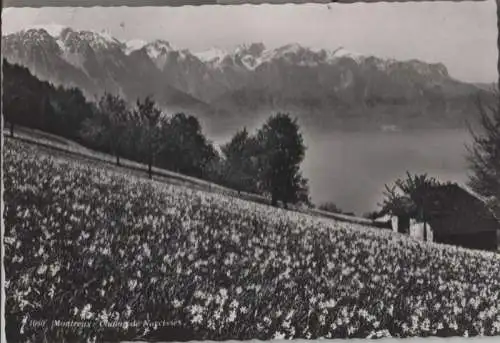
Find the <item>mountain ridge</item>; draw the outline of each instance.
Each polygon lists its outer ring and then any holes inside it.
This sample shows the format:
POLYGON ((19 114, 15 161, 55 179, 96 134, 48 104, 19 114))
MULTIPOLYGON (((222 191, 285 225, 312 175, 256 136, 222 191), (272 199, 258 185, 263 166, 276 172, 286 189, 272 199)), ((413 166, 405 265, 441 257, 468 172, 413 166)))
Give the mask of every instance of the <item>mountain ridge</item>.
POLYGON ((150 41, 120 41, 106 32, 84 31, 55 25, 46 27, 39 26, 2 36, 2 52, 9 62, 27 66, 36 76, 57 84, 80 87, 88 97, 94 97, 106 91, 117 93, 132 101, 147 95, 153 95, 161 106, 170 111, 189 111, 197 115, 214 129, 251 123, 258 112, 285 110, 298 113, 306 122, 328 122, 331 127, 342 126, 345 121, 358 121, 360 126, 366 126, 358 117, 366 117, 368 122, 375 121, 376 126, 405 122, 399 117, 385 115, 399 106, 404 113, 398 116, 406 118, 419 117, 420 125, 445 118, 444 125, 462 125, 468 113, 474 110, 472 98, 478 94, 489 95, 489 91, 484 87, 454 79, 442 63, 428 63, 413 59, 405 61, 366 56, 349 51, 342 47, 332 50, 308 48, 294 42, 271 50, 262 43, 242 44, 229 51, 217 48, 197 53, 174 46, 166 40, 158 39, 150 41))

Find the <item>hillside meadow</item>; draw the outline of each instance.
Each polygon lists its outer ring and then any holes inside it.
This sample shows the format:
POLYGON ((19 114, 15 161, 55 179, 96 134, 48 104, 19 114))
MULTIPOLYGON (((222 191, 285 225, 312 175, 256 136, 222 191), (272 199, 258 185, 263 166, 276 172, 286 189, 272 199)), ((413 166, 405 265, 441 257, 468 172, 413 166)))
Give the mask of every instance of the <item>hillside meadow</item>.
POLYGON ((83 163, 68 156, 51 154, 33 145, 6 139, 4 147, 6 308, 7 338, 13 341, 114 341, 140 339, 185 340, 218 340, 235 339, 383 337, 500 335, 500 255, 426 243, 395 233, 279 209, 231 197, 153 181, 125 171, 108 169, 100 162, 83 163), (46 326, 37 328, 29 324, 36 319, 88 322, 85 327, 46 326), (135 326, 136 322, 153 324, 135 326))

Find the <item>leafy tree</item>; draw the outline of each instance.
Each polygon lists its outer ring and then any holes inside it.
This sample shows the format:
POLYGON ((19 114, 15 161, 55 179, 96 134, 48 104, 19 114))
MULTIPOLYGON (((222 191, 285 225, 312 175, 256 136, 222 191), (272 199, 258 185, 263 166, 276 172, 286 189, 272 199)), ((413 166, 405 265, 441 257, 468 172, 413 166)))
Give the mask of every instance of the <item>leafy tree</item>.
POLYGON ((258 144, 255 137, 250 136, 246 128, 244 128, 236 133, 233 137, 230 142, 225 145, 221 149, 225 157, 224 170, 224 182, 229 186, 239 191, 256 192, 258 183, 257 166, 257 158, 258 144))
POLYGON ((152 168, 158 147, 159 125, 161 118, 162 111, 157 106, 154 100, 148 96, 142 101, 139 99, 136 104, 136 116, 144 126, 145 131, 143 137, 146 142, 147 152, 148 174, 150 179, 152 179, 152 168))
MULTIPOLYGON (((22 104, 21 98, 17 95, 12 94, 4 91, 3 102, 3 113, 5 121, 9 123, 10 130, 10 136, 14 138, 14 130, 15 126, 16 118, 20 109, 20 104, 22 104)), ((5 88, 9 88, 4 86, 5 88)))
POLYGON ((207 169, 212 161, 217 155, 215 150, 211 143, 207 140, 202 131, 200 123, 196 117, 182 113, 178 113, 164 123, 161 129, 161 146, 158 153, 160 165, 168 169, 185 174, 197 177, 207 177, 207 169))
POLYGON ((55 103, 59 109, 58 116, 61 120, 61 125, 60 129, 63 133, 62 135, 72 139, 80 139, 78 134, 83 122, 88 118, 93 116, 95 110, 95 106, 91 105, 80 90, 76 88, 65 89, 60 87, 58 91, 61 95, 57 100, 50 102, 52 109, 55 103))
MULTIPOLYGON (((385 185, 386 189, 384 194, 385 198, 382 205, 382 213, 389 213, 398 217, 407 222, 406 225, 399 225, 400 232, 407 233, 409 222, 409 218, 416 218, 426 223, 429 218, 428 215, 429 211, 428 200, 429 189, 441 184, 434 178, 430 178, 425 174, 420 174, 411 175, 408 171, 405 179, 396 179, 394 186, 385 185)), ((427 240, 427 230, 424 226, 424 240, 427 240)))
POLYGON ((147 132, 143 122, 143 119, 137 109, 132 109, 129 113, 129 119, 125 128, 125 132, 123 136, 124 139, 122 143, 123 151, 123 156, 125 156, 132 160, 141 162, 146 163, 148 159, 147 157, 148 155, 147 148, 148 148, 146 136, 147 132))
POLYGON ((49 131, 54 117, 55 112, 52 97, 48 94, 40 94, 41 100, 40 116, 40 120, 42 124, 43 129, 49 131))
MULTIPOLYGON (((468 184, 474 191, 490 200, 493 209, 496 213, 500 213, 500 111, 494 106, 489 106, 478 99, 478 106, 480 122, 480 132, 476 132, 469 126, 470 132, 473 138, 473 143, 467 147, 469 154, 467 155, 471 173, 468 184)), ((498 92, 496 97, 500 98, 498 92)))
POLYGON ((3 94, 2 113, 3 111, 4 120, 10 124, 10 136, 14 138, 14 132, 16 113, 18 111, 17 107, 19 102, 19 95, 13 94, 12 90, 14 87, 12 83, 15 80, 7 79, 3 83, 4 89, 3 94))
POLYGON ((80 140, 80 133, 83 122, 92 116, 94 110, 92 104, 88 102, 81 92, 75 88, 68 89, 61 87, 56 87, 47 82, 40 81, 25 68, 20 66, 11 64, 3 59, 3 110, 4 118, 10 125, 11 136, 14 132, 14 126, 18 125, 50 132, 71 139, 80 140))
POLYGON ((218 151, 214 147, 214 156, 210 160, 205 166, 204 171, 204 175, 205 179, 218 184, 223 185, 227 185, 225 181, 226 180, 225 173, 225 162, 223 158, 218 151))
POLYGON ((122 149, 121 145, 124 139, 125 133, 126 135, 127 124, 130 118, 128 106, 125 100, 118 96, 106 92, 100 99, 98 103, 100 122, 104 129, 105 135, 104 137, 111 153, 116 156, 116 164, 120 166, 120 153, 122 149))
POLYGON ((257 133, 257 140, 259 144, 258 162, 260 185, 261 189, 271 195, 271 201, 274 206, 281 200, 286 208, 288 203, 295 203, 299 201, 299 196, 303 190, 305 182, 300 172, 300 164, 304 158, 305 154, 305 147, 302 136, 299 130, 299 126, 296 119, 291 119, 288 114, 279 113, 270 118, 257 133))
POLYGON ((307 179, 299 175, 297 187, 297 202, 302 204, 310 208, 314 208, 311 198, 309 194, 309 183, 307 179))
POLYGON ((3 81, 2 111, 4 116, 5 121, 9 123, 10 131, 10 136, 14 137, 14 129, 16 124, 31 126, 38 126, 39 124, 34 116, 36 114, 31 111, 34 107, 36 95, 35 93, 41 86, 37 84, 38 80, 31 75, 28 70, 17 65, 9 64, 4 58, 3 63, 3 70, 4 74, 3 81))

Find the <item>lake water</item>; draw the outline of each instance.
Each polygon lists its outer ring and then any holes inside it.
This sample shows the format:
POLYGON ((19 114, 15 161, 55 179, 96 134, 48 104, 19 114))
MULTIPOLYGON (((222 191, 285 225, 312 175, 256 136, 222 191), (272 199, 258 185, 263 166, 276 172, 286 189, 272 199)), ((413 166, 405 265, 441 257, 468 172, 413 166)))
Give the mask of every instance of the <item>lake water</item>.
POLYGON ((426 173, 443 181, 467 182, 468 174, 466 157, 467 153, 466 145, 471 142, 470 133, 464 130, 430 130, 414 132, 372 132, 368 133, 346 132, 338 132, 320 135, 304 134, 308 148, 302 168, 304 175, 309 178, 311 195, 315 204, 330 200, 346 211, 352 211, 358 214, 377 209, 377 203, 381 201, 385 183, 392 183, 396 178, 405 176, 406 171, 413 173, 426 173))
MULTIPOLYGON (((326 201, 332 201, 345 211, 354 212, 359 215, 377 209, 377 203, 382 200, 384 185, 406 175, 406 171, 413 173, 426 173, 443 181, 467 182, 466 146, 471 140, 470 134, 465 130, 441 130, 433 130, 402 132, 334 132, 326 134, 317 134, 304 130, 303 134, 307 147, 306 156, 302 166, 303 175, 309 179, 311 196, 314 203, 319 204, 326 201)), ((225 138, 220 137, 214 141, 220 144, 229 140, 232 135, 228 134, 225 138)))

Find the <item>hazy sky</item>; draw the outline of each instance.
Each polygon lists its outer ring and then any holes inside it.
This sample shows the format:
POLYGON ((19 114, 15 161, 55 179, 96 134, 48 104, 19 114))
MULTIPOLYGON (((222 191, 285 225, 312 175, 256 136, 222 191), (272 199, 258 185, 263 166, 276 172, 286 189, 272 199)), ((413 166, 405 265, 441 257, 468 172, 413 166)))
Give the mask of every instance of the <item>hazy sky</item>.
POLYGON ((399 59, 417 58, 429 62, 442 62, 447 66, 451 75, 462 80, 478 82, 492 82, 497 80, 496 7, 494 0, 488 0, 483 2, 469 2, 455 3, 447 2, 356 4, 337 4, 271 5, 157 7, 129 8, 125 7, 105 8, 11 8, 3 10, 3 32, 10 33, 31 25, 46 24, 63 24, 79 29, 107 30, 116 37, 123 40, 136 39, 150 40, 159 38, 166 39, 176 46, 198 51, 212 47, 231 48, 241 43, 262 42, 271 48, 293 42, 312 47, 335 49, 342 46, 355 52, 399 59))

